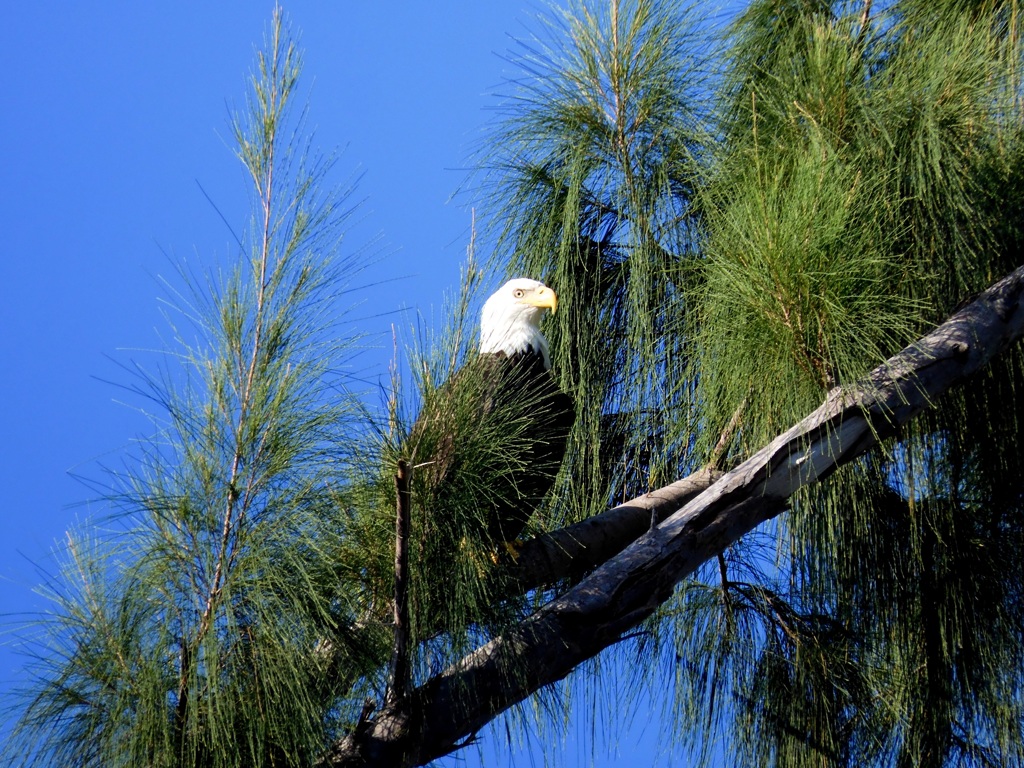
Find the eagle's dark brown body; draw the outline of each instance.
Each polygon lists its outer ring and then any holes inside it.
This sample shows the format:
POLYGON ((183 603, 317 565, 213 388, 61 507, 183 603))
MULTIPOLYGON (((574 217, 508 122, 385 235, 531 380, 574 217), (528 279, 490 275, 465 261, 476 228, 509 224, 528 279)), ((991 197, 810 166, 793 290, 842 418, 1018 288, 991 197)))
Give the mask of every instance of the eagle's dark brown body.
POLYGON ((484 536, 489 545, 516 540, 551 488, 565 452, 575 412, 570 397, 560 391, 540 352, 531 348, 519 353, 483 353, 462 368, 428 400, 410 434, 410 444, 418 470, 417 494, 431 521, 425 536, 463 538, 468 528, 484 536))

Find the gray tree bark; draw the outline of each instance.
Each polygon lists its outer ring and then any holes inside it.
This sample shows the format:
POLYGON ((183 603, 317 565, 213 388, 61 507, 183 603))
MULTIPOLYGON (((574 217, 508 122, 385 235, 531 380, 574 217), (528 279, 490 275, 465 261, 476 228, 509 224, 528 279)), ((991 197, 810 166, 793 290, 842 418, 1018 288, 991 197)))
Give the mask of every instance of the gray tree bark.
MULTIPOLYGON (((590 545, 604 553, 619 550, 567 592, 525 619, 519 626, 483 646, 365 720, 324 757, 324 766, 417 766, 458 749, 491 719, 546 685, 562 679, 578 665, 620 640, 623 634, 650 616, 682 579, 758 525, 781 512, 796 489, 823 478, 890 435, 945 392, 984 367, 1024 334, 1024 265, 967 303, 940 326, 887 361, 855 385, 833 389, 819 408, 739 466, 719 478, 655 526, 650 526, 651 506, 664 512, 664 505, 637 503, 628 511, 600 516, 562 542, 569 558, 553 557, 560 565, 532 580, 523 575, 523 584, 540 584, 573 568, 572 558, 585 557, 590 545), (622 515, 636 520, 638 515, 648 518, 634 542, 606 543, 606 532, 614 528, 625 537, 622 515)), ((679 502, 681 490, 673 484, 651 496, 679 502)))
POLYGON ((510 594, 521 594, 585 573, 618 554, 629 544, 701 493, 724 473, 705 468, 689 476, 617 506, 605 512, 564 528, 542 534, 524 542, 514 561, 503 562, 502 586, 510 594))

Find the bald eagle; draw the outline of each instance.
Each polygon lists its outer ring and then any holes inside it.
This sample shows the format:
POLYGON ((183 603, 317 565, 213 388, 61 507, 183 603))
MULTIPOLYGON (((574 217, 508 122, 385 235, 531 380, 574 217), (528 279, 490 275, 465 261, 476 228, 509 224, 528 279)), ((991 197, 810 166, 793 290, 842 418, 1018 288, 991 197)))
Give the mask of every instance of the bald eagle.
POLYGON ((563 457, 575 412, 570 398, 559 389, 552 374, 548 344, 538 325, 546 311, 556 312, 556 292, 537 280, 518 278, 509 281, 488 298, 482 309, 479 352, 426 399, 423 408, 409 435, 413 461, 418 466, 414 488, 430 519, 423 532, 436 553, 470 537, 493 549, 516 540, 550 489, 563 457))

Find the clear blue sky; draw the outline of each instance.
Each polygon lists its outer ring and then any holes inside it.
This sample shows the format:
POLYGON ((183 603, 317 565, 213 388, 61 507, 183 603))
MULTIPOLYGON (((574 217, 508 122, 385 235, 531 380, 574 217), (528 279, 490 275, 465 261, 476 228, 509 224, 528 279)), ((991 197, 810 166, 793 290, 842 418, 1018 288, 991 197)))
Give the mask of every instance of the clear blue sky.
MULTIPOLYGON (((86 502, 96 494, 74 476, 101 477, 100 465, 118 467, 133 436, 150 432, 145 418, 119 402, 125 395, 105 380, 127 382, 118 365, 130 363, 134 350, 160 348, 166 324, 160 313, 161 275, 175 279, 169 258, 214 265, 230 257, 232 236, 198 185, 237 229, 244 229, 247 189, 227 138, 229 106, 243 101, 249 69, 273 7, 269 1, 144 3, 123 1, 102 3, 25 2, 8 5, 0 30, 0 71, 5 72, 0 128, 0 483, 4 491, 0 553, 0 606, 5 630, 0 648, 0 694, 18 678, 20 662, 10 646, 9 626, 46 606, 31 590, 39 580, 36 563, 49 568, 52 550, 68 530, 97 510, 86 502)), ((366 291, 365 331, 381 346, 365 355, 365 377, 386 376, 392 313, 411 306, 428 314, 457 283, 469 232, 471 198, 448 199, 465 177, 466 163, 511 68, 503 57, 524 34, 537 5, 521 1, 371 2, 284 1, 305 53, 304 77, 317 144, 325 152, 341 148, 335 181, 363 171, 357 196, 367 198, 349 241, 355 246, 381 234, 387 256, 367 277, 406 276, 366 291)), ((594 753, 584 728, 572 727, 564 750, 550 755, 565 766, 668 765, 668 756, 657 750, 658 713, 634 713, 633 724, 618 734, 618 757, 600 742, 594 753)), ((483 743, 491 765, 509 763, 490 749, 504 740, 488 732, 483 743)), ((545 752, 538 748, 518 755, 516 765, 544 764, 545 752)), ((470 749, 465 764, 477 763, 470 749)))

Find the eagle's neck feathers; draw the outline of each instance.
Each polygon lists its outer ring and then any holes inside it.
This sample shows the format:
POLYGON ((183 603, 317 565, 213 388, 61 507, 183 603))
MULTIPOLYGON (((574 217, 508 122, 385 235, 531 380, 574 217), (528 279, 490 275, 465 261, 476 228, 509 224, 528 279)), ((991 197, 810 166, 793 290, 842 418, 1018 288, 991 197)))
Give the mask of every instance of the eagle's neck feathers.
POLYGON ((550 368, 550 360, 548 344, 546 339, 534 322, 522 317, 516 317, 511 321, 488 323, 486 317, 482 325, 480 352, 486 354, 503 353, 510 357, 516 355, 529 353, 538 354, 543 357, 545 370, 550 368))

